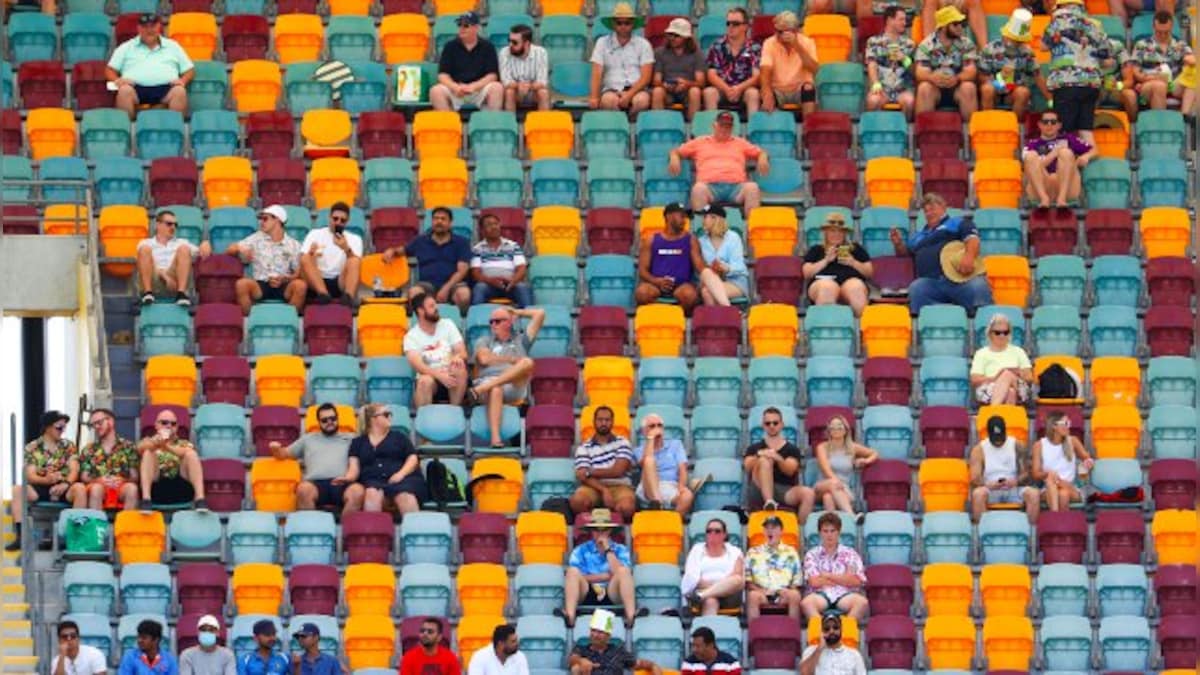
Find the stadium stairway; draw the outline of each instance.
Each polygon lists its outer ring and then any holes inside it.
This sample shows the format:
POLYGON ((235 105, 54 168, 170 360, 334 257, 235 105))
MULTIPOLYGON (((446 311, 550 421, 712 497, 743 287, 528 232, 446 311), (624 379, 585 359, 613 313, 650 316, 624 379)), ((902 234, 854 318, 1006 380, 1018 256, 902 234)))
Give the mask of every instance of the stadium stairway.
MULTIPOLYGON (((7 675, 35 675, 39 670, 39 659, 35 654, 33 630, 29 613, 30 607, 26 600, 26 595, 18 553, 5 552, 0 560, 0 673, 7 675)), ((11 527, 5 527, 5 532, 11 531, 11 527)))

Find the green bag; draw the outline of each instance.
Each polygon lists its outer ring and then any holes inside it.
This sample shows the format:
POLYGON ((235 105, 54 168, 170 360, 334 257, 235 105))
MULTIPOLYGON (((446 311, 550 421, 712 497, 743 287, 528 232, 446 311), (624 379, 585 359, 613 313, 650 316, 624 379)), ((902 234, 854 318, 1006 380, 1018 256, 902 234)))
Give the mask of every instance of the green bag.
POLYGON ((106 551, 109 527, 107 520, 90 516, 80 515, 69 518, 66 524, 65 533, 66 551, 74 553, 102 553, 106 551))

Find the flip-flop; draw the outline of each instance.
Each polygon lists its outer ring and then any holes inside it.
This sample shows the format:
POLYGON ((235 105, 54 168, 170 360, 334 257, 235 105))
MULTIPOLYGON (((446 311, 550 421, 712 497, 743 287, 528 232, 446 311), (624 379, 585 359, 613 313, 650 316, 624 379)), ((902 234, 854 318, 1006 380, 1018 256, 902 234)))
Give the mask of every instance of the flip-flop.
POLYGON ((474 387, 469 387, 464 394, 464 405, 468 407, 474 407, 479 405, 479 396, 474 387))

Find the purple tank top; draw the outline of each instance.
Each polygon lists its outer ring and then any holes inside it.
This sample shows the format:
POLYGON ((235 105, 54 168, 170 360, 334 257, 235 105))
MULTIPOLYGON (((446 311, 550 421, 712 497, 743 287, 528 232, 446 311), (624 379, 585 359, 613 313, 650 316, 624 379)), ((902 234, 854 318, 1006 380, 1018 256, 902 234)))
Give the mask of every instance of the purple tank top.
POLYGON ((650 273, 655 276, 668 276, 673 278, 677 284, 691 282, 693 277, 693 269, 691 257, 691 233, 685 233, 680 239, 668 240, 660 233, 653 236, 651 243, 651 252, 650 273))

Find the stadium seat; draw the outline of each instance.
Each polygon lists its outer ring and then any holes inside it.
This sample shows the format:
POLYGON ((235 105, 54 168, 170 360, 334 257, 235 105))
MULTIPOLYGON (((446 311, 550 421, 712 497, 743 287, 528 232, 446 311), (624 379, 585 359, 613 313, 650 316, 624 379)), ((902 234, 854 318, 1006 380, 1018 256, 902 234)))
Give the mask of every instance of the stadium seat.
POLYGON ((1057 354, 1078 353, 1083 337, 1082 324, 1075 306, 1042 305, 1034 309, 1032 320, 1032 332, 1039 354, 1057 354))
MULTIPOLYGON (((350 138, 352 133, 351 116, 347 111, 329 109, 329 105, 308 107, 299 105, 293 100, 290 106, 294 114, 303 114, 299 130, 305 143, 304 155, 311 158, 334 157, 345 157, 350 153, 350 138)), ((299 65, 289 68, 289 73, 298 72, 299 65)), ((289 81, 289 98, 293 90, 289 81)))
POLYGON ((1067 563, 1055 563, 1041 567, 1036 582, 1036 592, 1045 618, 1071 616, 1081 617, 1085 615, 1088 602, 1089 588, 1088 576, 1083 565, 1067 563))
POLYGON ((502 614, 508 597, 507 579, 502 565, 487 563, 470 563, 459 568, 456 578, 458 596, 464 616, 493 616, 502 614))
POLYGON ((360 369, 357 358, 340 354, 326 354, 313 357, 308 375, 308 387, 314 404, 331 403, 348 406, 357 405, 360 374, 360 369))
POLYGON ((206 12, 175 11, 170 17, 166 32, 169 37, 177 42, 192 61, 211 61, 217 48, 218 30, 216 17, 212 13, 206 12))
POLYGON ((863 313, 860 323, 863 345, 868 357, 892 356, 897 357, 906 357, 910 348, 912 337, 912 328, 910 315, 905 307, 894 305, 870 305, 863 313))
POLYGON ((48 61, 57 59, 57 31, 54 17, 45 13, 14 13, 9 21, 7 29, 8 43, 13 55, 13 64, 18 66, 27 61, 48 61))
POLYGON ((1035 650, 1033 623, 1026 616, 988 616, 984 622, 982 633, 982 643, 985 657, 991 672, 1024 672, 1029 666, 1035 650))
POLYGON ((243 454, 243 450, 247 447, 250 436, 242 406, 226 403, 207 403, 197 408, 195 420, 196 444, 200 458, 220 458, 239 459, 243 454))
POLYGON ((245 470, 240 460, 213 459, 202 461, 206 497, 211 509, 220 512, 230 512, 240 510, 244 501, 245 489, 245 470))
POLYGON ((679 356, 684 345, 686 329, 682 308, 676 305, 645 305, 637 308, 634 319, 634 329, 636 342, 643 358, 664 356, 669 357, 679 356))
POLYGON ((515 116, 508 112, 481 110, 472 113, 468 125, 467 133, 469 146, 476 159, 510 159, 515 157, 520 140, 520 137, 515 116))
POLYGON ((523 491, 524 475, 519 460, 506 457, 484 457, 476 459, 472 467, 471 479, 490 474, 498 474, 504 478, 484 481, 474 486, 475 509, 480 512, 511 514, 518 512, 518 505, 523 491))
POLYGON ((1093 396, 1097 406, 1118 405, 1137 405, 1141 387, 1141 373, 1136 359, 1128 357, 1106 356, 1094 359, 1091 368, 1091 379, 1093 396))
POLYGON ((358 319, 358 340, 361 355, 367 358, 385 356, 401 356, 400 344, 408 327, 407 316, 403 308, 395 305, 377 304, 368 304, 360 308, 358 319))
POLYGON ((67 563, 63 571, 62 583, 68 612, 96 614, 107 616, 116 608, 117 592, 117 581, 111 564, 106 562, 86 561, 73 561, 67 563))
POLYGON ((531 161, 550 158, 567 159, 572 156, 575 129, 570 113, 563 111, 533 111, 526 116, 524 128, 525 144, 531 161))
MULTIPOLYGON (((1177 158, 1165 158, 1141 164, 1138 171, 1138 185, 1142 203, 1147 207, 1170 209, 1180 212, 1186 205, 1188 194, 1188 174, 1184 160, 1177 158)), ((1187 223, 1186 217, 1182 219, 1175 218, 1176 222, 1187 223)))
MULTIPOLYGON (((177 593, 182 614, 222 614, 229 578, 223 567, 218 563, 187 563, 179 566, 176 575, 177 593)), ((180 512, 176 517, 185 512, 180 512)))
POLYGON ((1192 615, 1196 593, 1196 568, 1191 565, 1164 565, 1157 568, 1153 581, 1157 606, 1162 616, 1192 615))
MULTIPOLYGON (((543 615, 521 615, 517 621, 520 648, 531 668, 553 670, 561 667, 570 651, 566 632, 561 622, 554 617, 543 615)), ((682 627, 679 632, 682 636, 682 627)))
POLYGON ((517 567, 514 582, 514 591, 517 610, 521 615, 549 615, 555 607, 561 607, 563 600, 564 573, 561 564, 522 564, 517 567))
POLYGON ((865 554, 864 561, 867 565, 889 564, 906 565, 911 563, 916 538, 915 527, 911 515, 903 511, 870 511, 866 515, 862 525, 865 554))
MULTIPOLYGON (((310 190, 316 209, 326 209, 339 202, 356 203, 360 188, 361 178, 356 160, 340 157, 322 157, 313 161, 310 173, 310 190)), ((423 183, 422 188, 423 193, 425 188, 423 183)))
POLYGON ((1036 284, 1041 305, 1082 306, 1084 292, 1086 287, 1087 275, 1083 258, 1072 255, 1050 255, 1039 258, 1036 273, 1036 284))
POLYGON ((267 112, 275 110, 283 91, 282 75, 278 64, 267 60, 248 59, 234 63, 230 75, 231 91, 238 115, 256 112, 267 112))
MULTIPOLYGON (((1200 374, 1188 370, 1192 362, 1184 356, 1163 356, 1150 359, 1146 373, 1147 388, 1152 406, 1173 405, 1191 406, 1195 404, 1200 374)), ((1154 416, 1152 408, 1151 413, 1152 420, 1154 416)))
POLYGON ((253 306, 246 322, 251 355, 258 356, 273 354, 290 354, 294 352, 299 342, 300 332, 300 321, 293 306, 279 304, 262 304, 253 306))
POLYGON ((1078 226, 1074 212, 1066 209, 1035 209, 1030 216, 1028 226, 1030 248, 1040 257, 1051 255, 1072 255, 1079 245, 1078 226))
POLYGON ((887 459, 908 459, 914 444, 915 431, 906 400, 904 405, 870 405, 864 409, 862 420, 863 435, 862 439, 865 444, 879 452, 880 457, 887 459))
POLYGON ((1198 426, 1196 409, 1191 406, 1164 404, 1152 406, 1146 425, 1154 459, 1194 459, 1198 426))
POLYGON ((645 511, 635 514, 631 525, 632 549, 637 564, 652 563, 662 563, 677 564, 683 548, 684 531, 681 518, 678 513, 667 511, 645 511))
MULTIPOLYGON (((749 117, 746 136, 747 140, 765 150, 773 158, 796 158, 797 132, 794 116, 789 111, 776 111, 770 112, 758 111, 749 117)), ((703 34, 707 17, 702 17, 699 28, 703 34)), ((724 33, 723 27, 719 33, 724 33)))
POLYGON ((880 157, 909 157, 907 123, 902 113, 895 111, 871 111, 861 114, 859 130, 859 144, 862 149, 864 159, 869 160, 880 157))
MULTIPOLYGON (((407 564, 429 564, 444 565, 449 564, 453 533, 449 518, 445 513, 431 512, 418 512, 403 520, 400 529, 400 539, 404 552, 404 559, 407 564)), ((371 524, 377 531, 376 535, 378 543, 383 543, 383 535, 392 533, 391 518, 371 524)), ((378 562, 386 562, 387 552, 377 549, 369 555, 378 562)))
MULTIPOLYGON (((41 196, 48 204, 45 215, 49 220, 52 210, 63 210, 72 209, 71 205, 82 202, 82 185, 88 181, 88 170, 86 161, 77 157, 53 157, 42 160, 39 169, 39 176, 43 183, 41 187, 41 196), (58 181, 62 181, 66 184, 54 185, 58 181), (56 204, 62 204, 56 208, 56 204)), ((4 164, 5 175, 15 179, 23 175, 32 181, 33 177, 32 167, 26 158, 9 155, 5 157, 4 164), (28 174, 24 171, 28 167, 28 174)), ((19 202, 28 200, 32 189, 32 183, 27 187, 9 186, 6 190, 6 200, 19 202)), ((35 218, 37 211, 35 207, 33 214, 35 218)), ((73 224, 69 229, 74 232, 73 224)))
POLYGON ((908 159, 892 157, 880 157, 868 160, 864 175, 864 181, 870 205, 874 207, 894 207, 904 209, 909 208, 915 191, 916 179, 912 161, 908 159))
POLYGON ((1027 305, 1031 286, 1030 280, 1031 274, 1027 257, 1014 255, 988 255, 983 258, 989 284, 996 303, 1023 308, 1027 305))
POLYGON ((1130 202, 1130 190, 1132 181, 1129 163, 1123 160, 1105 158, 1089 163, 1083 172, 1083 185, 1088 204, 1091 209, 1116 209, 1127 208, 1130 202))
POLYGON ((961 511, 966 501, 968 489, 968 472, 966 462, 958 459, 940 458, 938 459, 926 459, 921 462, 918 472, 918 480, 926 512, 943 511, 961 511))
POLYGON ((223 156, 209 158, 203 162, 203 185, 206 202, 210 208, 231 206, 247 207, 252 194, 254 173, 249 160, 241 157, 223 156))
POLYGON ((643 111, 635 120, 634 133, 639 157, 664 157, 688 139, 682 112, 673 110, 662 111, 643 111))
POLYGON ((464 160, 453 158, 443 158, 433 162, 422 162, 419 167, 418 178, 422 200, 428 206, 438 205, 457 207, 465 204, 468 188, 467 168, 464 160))
POLYGON ((502 615, 467 615, 460 619, 456 632, 456 652, 463 654, 473 653, 491 644, 491 637, 496 626, 506 623, 502 615))
POLYGON ((747 224, 748 243, 757 261, 769 256, 792 256, 796 246, 798 223, 795 209, 784 206, 760 206, 750 212, 747 224))
POLYGON ((906 358, 885 356, 868 358, 864 364, 861 374, 868 406, 889 405, 907 406, 912 394, 913 375, 911 364, 906 358))
POLYGON ((100 13, 73 12, 64 14, 62 28, 63 63, 70 68, 81 62, 106 59, 112 43, 112 31, 107 17, 100 13))
POLYGON ((529 178, 533 202, 537 207, 554 206, 573 207, 577 204, 581 181, 579 166, 573 159, 541 159, 532 163, 529 178))
MULTIPOLYGON (((546 50, 550 63, 577 61, 591 55, 585 53, 588 43, 588 26, 586 17, 582 16, 582 11, 563 14, 547 14, 543 5, 543 15, 540 27, 541 44, 546 50)), ((625 144, 616 155, 605 152, 598 154, 593 154, 594 147, 590 146, 587 132, 581 135, 588 156, 626 156, 628 152, 628 122, 626 117, 621 116, 621 120, 625 122, 625 144)), ((581 121, 583 128, 587 129, 589 116, 606 116, 611 123, 616 117, 609 114, 617 111, 586 111, 581 121)))
MULTIPOLYGON (((27 139, 32 159, 38 161, 48 158, 74 155, 76 148, 76 126, 73 112, 62 108, 45 107, 28 110, 25 126, 27 139)), ((14 18, 35 15, 20 15, 14 18)))
POLYGON ((396 577, 390 565, 377 563, 360 563, 349 565, 346 569, 342 586, 349 617, 360 616, 385 616, 390 615, 396 589, 396 577))
POLYGON ((248 14, 231 14, 224 17, 221 26, 221 41, 227 61, 233 63, 243 60, 265 59, 270 44, 270 28, 265 16, 258 13, 248 14))
POLYGON ((1006 159, 1013 159, 1019 146, 1019 125, 1015 114, 1010 111, 1000 110, 987 110, 971 116, 968 122, 968 129, 972 150, 977 160, 1006 159))
POLYGON ((998 415, 1005 419, 1008 434, 1023 444, 1029 443, 1030 430, 1027 414, 1023 407, 1012 405, 994 404, 980 407, 976 416, 976 427, 977 437, 986 437, 986 424, 988 419, 993 416, 998 415))
POLYGON ((944 197, 951 208, 965 208, 969 191, 969 168, 965 161, 954 159, 929 159, 923 163, 920 174, 921 191, 926 194, 934 192, 944 197))
POLYGON ((486 208, 509 206, 516 206, 522 203, 524 191, 524 180, 520 161, 512 158, 491 158, 484 162, 479 162, 473 176, 476 197, 480 206, 486 208))
MULTIPOLYGON (((562 563, 568 544, 568 533, 566 520, 560 514, 543 511, 526 511, 519 514, 514 532, 523 564, 545 563, 558 565, 562 563)), ((535 485, 547 486, 543 489, 565 484, 561 480, 566 478, 567 472, 555 477, 560 482, 552 482, 539 478, 539 465, 551 460, 542 460, 531 464, 528 473, 532 507, 536 508, 540 506, 541 500, 532 498, 535 485)), ((570 481, 573 485, 574 475, 572 470, 570 481)), ((571 468, 566 464, 562 464, 564 469, 571 468)))
POLYGON ((1187 257, 1168 256, 1149 260, 1146 265, 1145 276, 1152 308, 1160 306, 1188 306, 1195 295, 1195 278, 1194 267, 1187 257))
POLYGON ((371 61, 376 41, 374 21, 364 14, 359 16, 337 15, 329 17, 326 35, 330 59, 340 61, 371 61))
POLYGON ((970 518, 965 512, 943 512, 926 513, 922 523, 922 542, 927 564, 942 563, 967 564, 971 547, 972 536, 970 518))
POLYGON ((607 306, 586 306, 581 309, 579 320, 579 334, 583 353, 586 358, 597 356, 619 356, 624 354, 629 332, 625 312, 621 307, 607 306))
MULTIPOLYGON (((340 86, 335 92, 335 98, 340 94, 341 106, 347 113, 361 117, 363 114, 383 112, 387 105, 388 77, 384 64, 373 60, 352 60, 347 63, 355 80, 342 82, 340 86)), ((360 43, 369 37, 373 45, 374 39, 373 32, 369 35, 359 33, 352 37, 360 43)), ((368 142, 366 138, 359 137, 361 143, 368 142)), ((377 156, 369 153, 366 158, 377 156)), ((355 17, 355 21, 360 21, 361 17, 355 17)))
POLYGON ((431 38, 430 25, 423 15, 414 13, 390 13, 384 16, 379 26, 380 42, 387 65, 392 66, 404 63, 420 62, 424 59, 428 51, 431 38))
POLYGON ((636 184, 633 161, 623 158, 611 158, 599 157, 590 160, 587 173, 588 197, 589 205, 599 208, 610 208, 630 209, 634 204, 636 184))
POLYGON ((823 63, 817 73, 815 80, 819 105, 822 111, 857 115, 862 109, 862 102, 865 91, 863 70, 860 65, 851 63, 823 63))
POLYGON ((1000 564, 991 563, 983 565, 980 577, 980 591, 984 612, 988 619, 995 619, 1001 617, 1022 617, 1026 616, 1031 594, 1032 581, 1028 567, 1024 564, 1000 564))
MULTIPOLYGON (((182 157, 160 157, 151 162, 148 179, 151 197, 155 204, 164 205, 175 213, 180 227, 176 229, 177 236, 195 242, 201 241, 202 221, 197 210, 195 227, 185 222, 192 214, 190 205, 195 199, 199 182, 199 172, 193 160, 182 157)), ((150 111, 146 111, 143 116, 148 115, 150 111)))
MULTIPOLYGON (((637 385, 638 397, 642 404, 659 405, 667 405, 682 409, 686 403, 689 381, 689 370, 683 357, 651 357, 643 359, 637 371, 637 385)), ((710 371, 710 376, 716 377, 718 381, 709 385, 721 386, 728 383, 720 380, 725 371, 710 371)), ((735 391, 741 388, 739 378, 735 391)), ((712 368, 713 364, 709 363, 707 367, 712 368)), ((737 373, 740 379, 740 368, 737 373)))
POLYGON ((1178 158, 1185 137, 1184 120, 1179 112, 1171 110, 1148 110, 1138 115, 1137 123, 1134 133, 1140 156, 1143 160, 1172 159, 1178 158))
MULTIPOLYGON (((104 72, 105 64, 104 60, 77 62, 71 71, 71 98, 77 110, 111 107, 115 104, 115 92, 108 91, 104 72)), ((46 91, 51 100, 44 102, 35 102, 27 98, 23 98, 24 104, 28 106, 59 105, 65 90, 65 79, 60 76, 46 81, 49 86, 46 91)), ((199 108, 193 104, 194 110, 199 108)))
MULTIPOLYGON (((779 616, 761 616, 750 623, 747 636, 748 650, 753 663, 759 671, 770 668, 785 668, 790 669, 805 646, 800 628, 795 622, 779 616)), ((635 637, 638 632, 635 626, 635 637)))
POLYGON ((462 454, 466 444, 467 424, 461 408, 445 404, 430 404, 418 409, 414 427, 420 441, 417 448, 427 452, 443 454, 462 454))
POLYGON ((1075 670, 1087 670, 1091 663, 1090 653, 1093 642, 1091 627, 1087 617, 1079 615, 1052 615, 1045 618, 1041 627, 1040 642, 1047 667, 1059 672, 1075 670))
POLYGON ((392 659, 396 641, 396 629, 389 616, 353 616, 347 618, 342 633, 342 641, 348 663, 351 670, 370 668, 386 668, 392 659))
POLYGON ((925 404, 937 406, 966 406, 970 395, 968 372, 969 368, 967 360, 960 356, 928 356, 922 361, 919 373, 922 400, 925 404))
MULTIPOLYGON (((226 303, 203 303, 197 308, 195 316, 195 338, 198 356, 233 356, 239 353, 243 335, 243 319, 240 308, 235 305, 226 303)), ((206 384, 206 397, 208 395, 206 384)))
POLYGON ((805 382, 808 406, 851 406, 856 378, 852 361, 849 357, 817 356, 809 358, 805 370, 805 382))
MULTIPOLYGON (((270 159, 286 159, 290 158, 296 137, 296 126, 289 111, 265 111, 252 113, 247 116, 245 123, 246 144, 250 150, 252 157, 259 160, 270 159)), ((232 136, 227 143, 231 148, 236 147, 236 125, 230 125, 232 136)), ((233 154, 232 150, 219 154, 233 154)))
MULTIPOLYGON (((287 560, 293 567, 304 565, 324 566, 334 564, 337 538, 335 522, 331 513, 315 511, 303 511, 290 515, 285 522, 283 532, 287 560)), ((294 589, 291 596, 295 599, 294 589)))
POLYGON ((315 356, 348 353, 352 330, 352 316, 350 310, 343 306, 310 305, 306 308, 303 323, 303 331, 310 356, 315 356))
POLYGON ((1149 581, 1144 570, 1140 565, 1128 564, 1107 564, 1098 566, 1095 580, 1100 618, 1127 615, 1131 617, 1146 614, 1146 604, 1150 596, 1149 581))
POLYGON ((1110 670, 1142 671, 1149 666, 1152 643, 1150 629, 1147 618, 1142 616, 1109 616, 1101 618, 1097 635, 1100 649, 1100 660, 1103 668, 1110 670))
POLYGON ((197 378, 195 363, 190 356, 164 355, 156 355, 147 360, 144 373, 145 389, 148 402, 155 405, 171 404, 189 407, 196 390, 197 378))
MULTIPOLYGON (((1147 258, 1181 257, 1186 255, 1186 250, 1191 237, 1191 225, 1185 209, 1172 206, 1153 206, 1143 210, 1139 228, 1143 248, 1147 258)), ((1156 164, 1151 162, 1146 165, 1156 164)))
POLYGON ((1200 480, 1197 471, 1195 462, 1187 459, 1158 459, 1151 464, 1148 480, 1156 509, 1186 509, 1194 507, 1197 490, 1197 484, 1200 480))
MULTIPOLYGON (((197 162, 205 163, 212 159, 234 155, 237 150, 240 131, 236 113, 226 110, 195 110, 191 120, 191 144, 193 154, 197 162)), ((247 123, 248 143, 252 150, 256 147, 252 141, 251 129, 255 118, 251 117, 247 123)), ((290 126, 290 115, 288 121, 290 126)))
POLYGON ((752 357, 746 373, 752 400, 755 405, 777 405, 792 406, 796 401, 801 384, 799 367, 796 361, 790 358, 781 356, 752 357))
POLYGON ((975 655, 975 631, 973 621, 965 615, 932 615, 928 618, 924 627, 924 647, 931 669, 954 669, 969 670, 975 655))
POLYGON ((139 159, 129 157, 109 157, 96 165, 93 175, 97 202, 103 206, 118 205, 139 205, 144 202, 145 172, 139 159))
POLYGON ((277 18, 274 29, 274 45, 281 64, 287 65, 316 60, 321 53, 324 43, 324 28, 320 17, 313 14, 282 14, 277 18))
POLYGON ((1044 512, 1040 514, 1037 523, 1038 547, 1045 564, 1065 563, 1080 564, 1087 548, 1087 523, 1081 512, 1075 511, 1066 512, 1044 512))
POLYGON ((1102 511, 1097 514, 1095 529, 1096 548, 1102 564, 1121 563, 1140 563, 1144 549, 1145 529, 1141 513, 1117 511, 1102 511))
POLYGON ((1093 259, 1092 276, 1096 305, 1115 305, 1135 307, 1139 305, 1144 285, 1142 269, 1139 260, 1133 256, 1121 255, 1103 255, 1093 259))
POLYGON ((792 356, 795 352, 798 340, 799 322, 795 307, 787 305, 756 305, 751 307, 747 320, 747 335, 753 356, 792 356))
POLYGON ((974 187, 977 201, 980 208, 1017 208, 1022 194, 1022 168, 1018 159, 994 159, 977 165, 974 177, 974 187))
POLYGON ((253 462, 250 471, 249 480, 257 508, 262 511, 283 512, 295 511, 296 497, 296 487, 300 480, 300 464, 294 460, 280 460, 260 457, 253 462))
POLYGON ((737 412, 736 406, 701 404, 693 408, 692 429, 692 451, 697 460, 716 458, 731 458, 735 456, 742 436, 740 418, 728 416, 737 412))
POLYGON ((285 581, 282 566, 262 563, 246 563, 234 566, 230 584, 234 606, 238 614, 261 614, 273 616, 278 614, 282 602, 285 581))
POLYGON ((567 61, 556 64, 550 73, 550 87, 552 96, 558 106, 573 110, 587 108, 587 99, 589 91, 591 64, 583 61, 567 61))
MULTIPOLYGON (((803 324, 809 356, 853 356, 856 333, 854 329, 854 320, 850 308, 844 305, 820 305, 808 307, 803 324)), ((760 292, 762 286, 761 277, 763 261, 760 261, 758 267, 760 292)))
POLYGON ((605 404, 626 406, 635 389, 635 378, 631 359, 615 356, 600 356, 585 358, 582 374, 583 387, 591 405, 605 404))
POLYGON ((1093 356, 1135 356, 1139 334, 1136 308, 1130 306, 1100 305, 1093 308, 1088 318, 1088 337, 1092 346, 1093 356))
POLYGON ((272 564, 278 562, 278 545, 279 541, 278 524, 275 515, 264 511, 244 511, 230 515, 226 530, 232 564, 261 563, 272 564))

